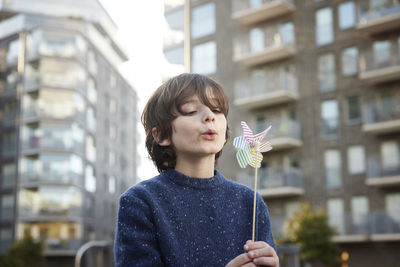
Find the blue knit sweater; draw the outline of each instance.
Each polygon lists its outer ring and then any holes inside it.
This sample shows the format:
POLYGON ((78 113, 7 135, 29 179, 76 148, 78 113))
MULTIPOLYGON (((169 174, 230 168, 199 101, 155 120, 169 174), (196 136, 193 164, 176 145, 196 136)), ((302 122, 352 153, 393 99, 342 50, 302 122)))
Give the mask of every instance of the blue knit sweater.
MULTIPOLYGON (((235 257, 244 252, 243 247, 246 241, 251 239, 252 232, 253 190, 245 186, 228 180, 216 170, 213 178, 191 178, 170 168, 154 178, 142 182, 128 189, 120 198, 119 209, 114 250, 116 267, 147 266, 224 266, 235 257)), ((275 248, 267 207, 261 197, 257 194, 257 211, 256 240, 263 240, 275 248)))

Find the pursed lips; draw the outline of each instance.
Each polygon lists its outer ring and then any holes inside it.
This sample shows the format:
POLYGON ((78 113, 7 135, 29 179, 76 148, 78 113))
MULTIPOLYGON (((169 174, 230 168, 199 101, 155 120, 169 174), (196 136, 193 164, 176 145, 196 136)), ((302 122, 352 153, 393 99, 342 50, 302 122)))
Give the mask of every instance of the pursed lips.
POLYGON ((210 129, 202 133, 202 137, 203 135, 207 140, 211 140, 215 138, 217 134, 218 133, 214 130, 210 129))

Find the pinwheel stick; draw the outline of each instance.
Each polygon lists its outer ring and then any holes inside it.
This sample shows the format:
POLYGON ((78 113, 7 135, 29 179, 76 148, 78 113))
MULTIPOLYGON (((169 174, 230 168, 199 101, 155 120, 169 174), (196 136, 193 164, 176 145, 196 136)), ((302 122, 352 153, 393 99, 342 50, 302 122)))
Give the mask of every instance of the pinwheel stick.
MULTIPOLYGON (((254 243, 255 239, 255 231, 256 213, 256 202, 257 184, 257 176, 258 178, 257 172, 258 168, 255 168, 254 186, 254 191, 253 208, 253 216, 252 233, 252 240, 254 243)), ((256 152, 260 152, 260 143, 256 141, 252 144, 254 145, 254 149, 256 152)))

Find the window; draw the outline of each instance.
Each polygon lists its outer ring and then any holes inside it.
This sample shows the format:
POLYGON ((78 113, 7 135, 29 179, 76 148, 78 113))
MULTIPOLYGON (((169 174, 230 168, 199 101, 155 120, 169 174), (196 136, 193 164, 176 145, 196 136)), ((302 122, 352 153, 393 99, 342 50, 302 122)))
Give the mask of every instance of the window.
POLYGON ((216 72, 217 71, 216 48, 216 43, 213 41, 209 41, 211 42, 204 43, 193 47, 192 72, 196 73, 205 74, 212 74, 216 72))
POLYGON ((2 188, 6 188, 13 187, 16 177, 16 165, 13 163, 9 163, 7 164, 3 164, 2 169, 2 188))
POLYGON ((97 100, 97 91, 95 83, 93 79, 91 78, 89 78, 88 83, 88 88, 87 92, 88 96, 88 100, 93 104, 96 104, 97 100))
POLYGON ((368 198, 364 196, 355 196, 357 197, 352 197, 351 202, 352 221, 354 226, 358 227, 358 229, 355 230, 364 230, 365 231, 367 226, 368 226, 369 203, 368 198), (364 227, 361 229, 359 227, 364 227))
POLYGON ((169 62, 173 64, 180 64, 180 65, 184 64, 184 50, 183 46, 179 46, 171 49, 165 50, 164 53, 165 57, 168 61, 169 62))
POLYGON ((0 254, 4 254, 6 251, 11 245, 13 240, 12 235, 12 230, 9 228, 4 228, 0 229, 0 254))
POLYGON ((165 18, 167 22, 170 29, 174 30, 183 31, 184 29, 184 11, 183 7, 172 12, 168 12, 165 16, 165 18))
POLYGON ((116 189, 116 180, 114 176, 110 176, 109 179, 109 184, 108 189, 109 187, 109 193, 111 194, 115 193, 116 189))
MULTIPOLYGON (((386 210, 388 214, 390 217, 390 219, 398 223, 400 223, 400 193, 392 193, 386 195, 386 210)), ((394 226, 392 225, 391 225, 392 227, 394 226)))
POLYGON ((336 100, 327 100, 323 102, 322 103, 321 107, 322 125, 322 137, 325 138, 334 138, 338 136, 339 117, 338 104, 336 100))
POLYGON ((334 38, 333 33, 333 22, 332 9, 328 7, 327 7, 317 11, 316 16, 316 44, 319 45, 323 45, 327 44, 332 43, 334 38))
POLYGON ((251 74, 252 87, 253 91, 253 95, 258 95, 266 92, 266 78, 265 71, 263 70, 257 69, 259 70, 253 70, 251 74))
POLYGON ((295 42, 294 30, 294 26, 292 22, 287 22, 281 25, 279 31, 282 43, 283 44, 294 44, 295 42))
POLYGON ((352 174, 357 174, 364 173, 366 168, 366 163, 365 165, 366 159, 365 154, 365 150, 363 146, 350 146, 347 151, 348 169, 349 173, 352 174))
POLYGON ((392 114, 396 112, 396 108, 397 102, 396 98, 394 96, 392 91, 381 91, 379 95, 379 109, 381 112, 382 117, 381 120, 386 120, 386 118, 391 116, 392 114))
POLYGON ((89 130, 94 133, 96 130, 96 118, 94 109, 92 107, 88 107, 87 110, 86 119, 87 125, 89 130))
POLYGON ((388 66, 391 56, 391 45, 389 41, 385 40, 386 41, 375 41, 373 44, 374 63, 374 67, 375 67, 379 68, 388 66))
POLYGON ((256 52, 263 51, 265 46, 264 39, 264 32, 262 29, 258 28, 254 28, 249 31, 250 42, 250 51, 252 52, 256 52))
POLYGON ((8 51, 6 57, 6 61, 8 65, 16 64, 18 58, 20 46, 20 41, 19 39, 15 39, 9 43, 8 51))
POLYGON ((3 157, 7 157, 14 156, 16 153, 16 147, 17 143, 16 132, 14 131, 10 131, 12 132, 3 132, 3 138, 2 142, 3 146, 2 151, 3 157))
POLYGON ((349 76, 354 75, 358 73, 358 51, 357 47, 348 47, 350 48, 345 48, 342 52, 342 74, 345 76, 349 76))
POLYGON ((94 170, 92 166, 88 165, 85 170, 85 189, 90 192, 95 192, 96 190, 96 178, 94 174, 94 170))
POLYGON ((341 160, 340 151, 332 149, 330 150, 325 151, 324 157, 325 165, 325 173, 326 187, 330 189, 338 188, 341 187, 342 183, 341 178, 341 160))
POLYGON ((355 6, 354 2, 350 1, 346 2, 344 2, 339 5, 339 28, 343 30, 349 28, 354 27, 355 23, 356 23, 355 12, 355 6))
POLYGON ((384 171, 391 171, 399 169, 400 165, 400 157, 399 146, 397 142, 395 141, 386 141, 381 144, 381 148, 382 166, 384 171))
POLYGON ((344 204, 342 199, 329 199, 327 203, 327 209, 329 224, 332 227, 336 229, 339 234, 344 234, 344 204))
POLYGON ((86 156, 88 160, 92 162, 96 161, 96 147, 95 142, 93 137, 89 135, 89 136, 86 137, 86 156))
POLYGON ((319 56, 318 61, 318 73, 319 87, 320 91, 325 92, 331 91, 335 89, 336 85, 335 63, 335 57, 333 53, 328 53, 330 54, 326 54, 319 56))
POLYGON ((207 3, 209 4, 202 5, 194 8, 193 11, 192 16, 191 33, 191 37, 194 38, 198 38, 211 34, 215 32, 215 3, 207 3))
POLYGON ((361 112, 360 108, 359 97, 357 96, 351 96, 347 98, 347 112, 348 112, 347 116, 347 120, 349 124, 361 123, 361 112))
POLYGON ((14 210, 14 196, 10 194, 6 195, 5 194, 1 196, 1 219, 4 220, 10 220, 13 218, 14 210))

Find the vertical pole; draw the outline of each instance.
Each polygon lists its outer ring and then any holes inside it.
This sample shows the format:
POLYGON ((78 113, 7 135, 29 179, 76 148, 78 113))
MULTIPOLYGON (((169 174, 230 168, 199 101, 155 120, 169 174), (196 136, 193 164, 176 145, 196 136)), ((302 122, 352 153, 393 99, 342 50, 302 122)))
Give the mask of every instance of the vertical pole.
POLYGON ((256 202, 257 184, 257 172, 258 168, 255 168, 254 186, 254 193, 253 210, 253 217, 252 234, 252 240, 254 243, 255 239, 255 229, 256 211, 256 202))

